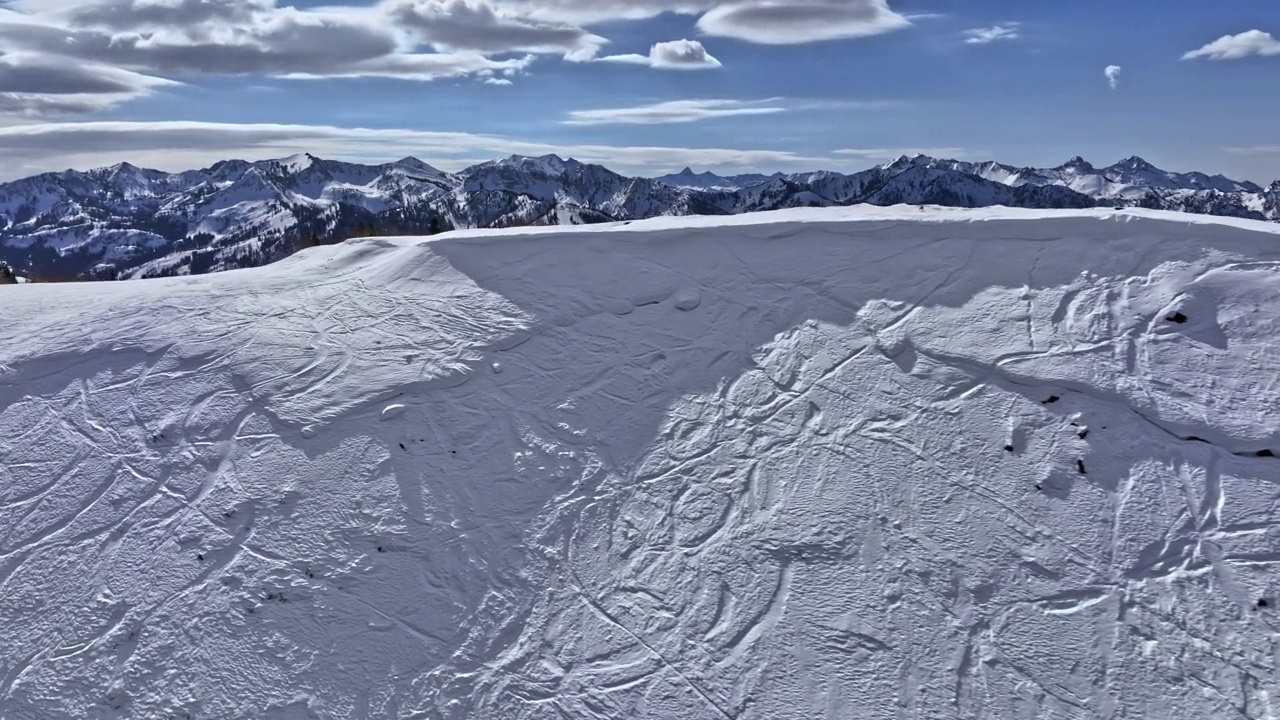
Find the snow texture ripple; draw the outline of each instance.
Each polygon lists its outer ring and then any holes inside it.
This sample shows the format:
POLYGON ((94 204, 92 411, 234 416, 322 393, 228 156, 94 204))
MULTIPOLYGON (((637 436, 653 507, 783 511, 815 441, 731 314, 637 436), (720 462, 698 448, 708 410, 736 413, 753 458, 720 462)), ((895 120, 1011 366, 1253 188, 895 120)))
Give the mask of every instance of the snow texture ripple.
POLYGON ((1280 227, 1148 211, 1048 211, 858 208, 791 211, 718 219, 673 218, 570 230, 551 228, 358 241, 312 249, 270 267, 183 279, 0 288, 0 717, 11 718, 385 718, 778 720, 822 718, 1270 718, 1280 713, 1276 609, 1280 555, 1280 353, 1280 227))

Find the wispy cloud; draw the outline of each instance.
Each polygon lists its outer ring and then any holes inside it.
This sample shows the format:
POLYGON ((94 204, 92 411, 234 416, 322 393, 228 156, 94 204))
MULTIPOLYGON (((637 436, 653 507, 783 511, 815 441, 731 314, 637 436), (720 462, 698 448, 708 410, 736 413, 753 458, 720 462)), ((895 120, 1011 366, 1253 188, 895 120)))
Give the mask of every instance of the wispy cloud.
POLYGON ((901 110, 911 107, 914 101, 898 99, 887 100, 870 99, 813 99, 791 98, 787 101, 797 111, 813 110, 818 111, 838 110, 842 111, 855 110, 881 110, 894 109, 901 110))
POLYGON ((728 3, 718 2, 698 20, 698 28, 707 35, 733 38, 761 44, 793 44, 829 40, 868 37, 900 30, 911 25, 910 20, 890 9, 887 0, 769 0, 742 0, 728 3))
POLYGON ((833 154, 838 155, 856 157, 867 161, 892 160, 904 156, 924 155, 937 158, 959 159, 967 157, 967 152, 965 148, 957 147, 930 147, 926 148, 846 148, 835 150, 833 154))
POLYGON ((95 1, 28 0, 0 10, 0 47, 4 48, 4 74, 10 83, 41 76, 48 87, 27 87, 27 92, 7 94, 1 112, 33 114, 50 107, 87 112, 127 101, 174 81, 203 76, 264 76, 289 78, 392 77, 421 81, 527 67, 536 54, 591 55, 605 40, 572 25, 531 20, 508 11, 497 12, 480 0, 425 0, 374 5, 300 9, 276 4, 278 0, 232 0, 204 1, 100 0, 95 1), (73 79, 84 89, 76 99, 58 97, 73 79), (510 58, 514 52, 529 52, 525 57, 510 58))
POLYGON ((788 109, 779 104, 779 98, 757 101, 713 99, 681 100, 631 107, 584 110, 571 112, 564 124, 577 125, 634 124, 655 124, 684 123, 739 116, 756 116, 784 112, 788 109))
MULTIPOLYGON (((0 42, 8 67, 1 69, 11 83, 40 78, 63 87, 74 78, 89 90, 75 96, 42 87, 23 93, 1 91, 0 114, 24 116, 102 110, 148 94, 165 84, 212 76, 251 76, 297 79, 380 77, 425 81, 515 70, 508 80, 527 70, 535 58, 550 56, 581 62, 599 59, 609 39, 593 31, 605 21, 635 20, 671 13, 697 17, 696 26, 705 35, 763 44, 798 44, 877 35, 911 26, 911 19, 890 9, 889 0, 373 0, 331 0, 320 6, 280 0, 5 0, 0 3, 0 42)), ((610 55, 606 59, 664 69, 713 69, 721 65, 697 40, 678 40, 654 44, 648 54, 610 55)))
POLYGON ((1263 155, 1280 155, 1280 144, 1275 145, 1264 145, 1248 146, 1244 147, 1236 146, 1227 147, 1223 148, 1224 152, 1234 155, 1250 156, 1263 155))
POLYGON ((965 39, 965 43, 975 45, 984 45, 1003 40, 1012 40, 1020 37, 1019 30, 1020 23, 1012 22, 988 27, 973 28, 965 30, 962 34, 965 39))
POLYGON ((1106 78, 1111 89, 1114 90, 1118 88, 1122 71, 1122 67, 1115 65, 1108 65, 1104 70, 1104 75, 1106 78))
POLYGON ((507 7, 494 7, 485 0, 395 0, 386 6, 390 17, 399 27, 408 29, 441 51, 476 51, 486 53, 521 52, 562 54, 572 59, 588 59, 595 56, 600 46, 607 43, 605 39, 569 22, 541 20, 523 15, 507 7))
POLYGON ((1234 35, 1226 35, 1195 50, 1188 52, 1182 56, 1183 60, 1195 59, 1228 60, 1240 59, 1250 56, 1280 56, 1280 43, 1269 33, 1254 29, 1234 35))
POLYGON ((658 69, 692 70, 721 68, 721 62, 708 53, 701 42, 683 39, 658 43, 652 46, 648 55, 629 54, 606 56, 598 59, 602 61, 629 63, 649 66, 658 69))
POLYGON ((159 88, 180 85, 175 82, 93 62, 75 62, 60 58, 20 53, 0 53, 0 113, 32 117, 86 113, 96 111, 146 95, 159 88))
POLYGON ((109 165, 122 160, 168 170, 179 170, 208 165, 230 157, 263 159, 303 152, 356 161, 383 161, 413 153, 445 169, 455 169, 496 156, 558 154, 605 165, 620 172, 641 175, 666 173, 670 168, 691 165, 725 173, 765 170, 801 171, 838 163, 833 158, 808 156, 781 150, 743 148, 550 144, 494 135, 390 129, 348 128, 311 125, 243 124, 193 122, 88 122, 0 126, 0 151, 8 161, 0 172, 11 178, 66 167, 92 167, 109 165))

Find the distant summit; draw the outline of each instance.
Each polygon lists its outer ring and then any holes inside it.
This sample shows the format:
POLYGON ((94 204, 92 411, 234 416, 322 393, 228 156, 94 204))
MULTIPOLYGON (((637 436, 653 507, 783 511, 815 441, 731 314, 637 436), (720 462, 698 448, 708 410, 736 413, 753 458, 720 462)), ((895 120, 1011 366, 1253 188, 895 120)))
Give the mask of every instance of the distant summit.
POLYGON ((740 182, 709 172, 695 173, 691 168, 686 167, 678 173, 654 178, 659 182, 676 188, 713 189, 727 189, 731 190, 743 187, 740 182))
POLYGON ((431 165, 415 157, 409 156, 392 163, 392 165, 424 173, 430 175, 444 175, 445 173, 431 165))
POLYGON ((1060 171, 1070 171, 1080 173, 1089 173, 1094 171, 1094 166, 1082 157, 1077 155, 1068 160, 1067 162, 1052 169, 1060 171))
POLYGON ((734 214, 797 207, 912 204, 965 207, 1084 208, 1095 206, 1134 206, 1265 220, 1280 220, 1280 190, 1211 174, 1168 172, 1135 155, 1101 169, 1078 156, 1052 169, 907 155, 857 173, 831 172, 723 175, 689 168, 656 178, 628 177, 601 166, 551 154, 534 157, 515 154, 448 174, 413 156, 375 165, 324 159, 307 152, 282 158, 263 161, 224 160, 204 169, 169 173, 124 163, 94 170, 48 173, 0 185, 0 258, 18 271, 62 277, 135 277, 200 273, 267 263, 288 255, 301 245, 372 234, 418 234, 453 228, 588 224, 662 216, 734 214))

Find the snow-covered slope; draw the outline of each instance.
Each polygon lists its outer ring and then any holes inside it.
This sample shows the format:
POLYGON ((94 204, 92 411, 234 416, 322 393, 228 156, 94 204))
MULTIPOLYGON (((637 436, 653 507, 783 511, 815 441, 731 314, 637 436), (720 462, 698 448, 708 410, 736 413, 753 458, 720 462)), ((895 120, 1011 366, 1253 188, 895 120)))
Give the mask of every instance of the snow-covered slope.
POLYGON ((1280 711, 1276 607, 1280 597, 1280 414, 1280 226, 1147 211, 1041 211, 858 207, 711 218, 670 218, 588 228, 458 232, 425 239, 369 239, 307 250, 273 266, 190 278, 0 289, 0 628, 0 716, 7 718, 389 718, 774 720, 924 717, 1150 718, 1273 717, 1280 711))

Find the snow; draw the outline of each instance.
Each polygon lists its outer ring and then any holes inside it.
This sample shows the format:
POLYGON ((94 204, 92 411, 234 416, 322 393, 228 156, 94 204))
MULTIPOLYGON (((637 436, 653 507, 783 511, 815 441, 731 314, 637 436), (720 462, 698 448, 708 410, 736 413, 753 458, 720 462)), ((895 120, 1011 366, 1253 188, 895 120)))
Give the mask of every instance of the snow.
POLYGON ((62 255, 42 273, 76 278, 100 266, 125 278, 182 270, 183 253, 200 248, 199 270, 223 270, 286 254, 293 243, 309 234, 310 221, 327 217, 330 228, 344 227, 355 216, 375 226, 403 223, 405 217, 446 219, 452 227, 503 227, 533 224, 584 224, 672 215, 718 214, 866 203, 885 205, 901 203, 1065 208, 1128 205, 1257 219, 1280 220, 1280 184, 1268 189, 1216 175, 1165 172, 1134 156, 1100 170, 1077 156, 1059 167, 1042 169, 914 156, 850 175, 827 171, 789 174, 719 176, 686 168, 680 173, 653 179, 623 177, 605 168, 551 155, 535 158, 516 156, 468 167, 457 174, 444 173, 412 157, 388 164, 364 165, 302 154, 263 162, 222 161, 206 169, 171 174, 125 164, 83 172, 52 173, 0 185, 0 251, 8 250, 11 260, 24 261, 30 253, 75 246, 84 251, 62 255), (159 232, 169 243, 142 254, 109 254, 111 239, 98 237, 121 231, 159 232), (244 253, 246 239, 253 238, 261 252, 244 253))
POLYGON ((392 164, 394 168, 410 171, 416 175, 421 175, 427 177, 447 177, 446 173, 415 157, 410 156, 401 159, 392 164))
POLYGON ((734 180, 722 177, 710 172, 696 173, 690 168, 686 166, 681 172, 656 178, 654 179, 661 183, 674 188, 733 190, 737 190, 744 186, 734 180))
POLYGON ((1273 717, 1279 714, 1276 609, 1280 555, 1280 397, 1280 225, 1151 211, 894 208, 797 209, 719 218, 670 217, 604 226, 454 232, 427 238, 366 239, 311 249, 266 268, 140 282, 3 287, 0 344, 0 717, 618 718, 1273 717))
POLYGON ((292 173, 296 173, 301 172, 311 167, 320 160, 309 153, 299 153, 281 159, 276 161, 280 167, 292 173))

